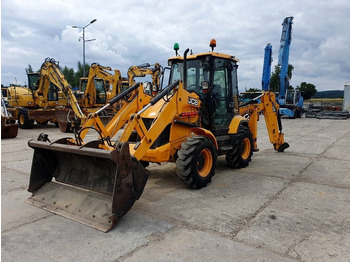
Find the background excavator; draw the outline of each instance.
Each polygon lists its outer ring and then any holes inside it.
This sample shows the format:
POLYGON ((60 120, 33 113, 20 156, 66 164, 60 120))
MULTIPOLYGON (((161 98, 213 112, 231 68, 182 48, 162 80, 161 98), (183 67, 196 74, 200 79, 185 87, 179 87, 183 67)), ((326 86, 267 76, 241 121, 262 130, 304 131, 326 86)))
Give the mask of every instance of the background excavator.
POLYGON ((85 117, 79 106, 78 102, 73 93, 71 87, 66 80, 59 68, 58 62, 51 58, 47 58, 41 67, 39 73, 28 73, 28 87, 20 87, 14 86, 8 88, 8 102, 10 106, 8 109, 14 119, 18 119, 19 128, 29 129, 34 126, 34 121, 44 124, 50 121, 57 124, 56 108, 69 106, 74 112, 76 116, 81 119, 85 117))
MULTIPOLYGON (((259 105, 251 103, 239 106, 237 75, 238 59, 233 56, 214 52, 216 43, 213 39, 210 44, 212 52, 188 55, 188 48, 182 57, 177 55, 167 60, 171 68, 169 85, 152 97, 149 95, 149 102, 130 115, 121 135, 117 141, 110 139, 114 131, 105 129, 102 123, 95 124, 95 128, 99 130, 99 139, 85 143, 83 139, 73 138, 65 138, 51 143, 46 135, 41 134, 37 140, 31 140, 27 143, 34 151, 30 181, 28 190, 32 195, 27 202, 36 206, 75 220, 106 232, 110 230, 130 209, 136 200, 141 196, 150 172, 145 168, 149 162, 159 163, 166 162, 176 162, 178 178, 188 187, 200 189, 210 182, 215 173, 217 155, 225 155, 228 166, 238 168, 248 167, 254 150, 257 150, 257 130, 258 112, 263 111, 270 138, 275 150, 282 152, 288 147, 278 123, 278 105, 273 94, 268 91, 264 92, 264 101, 259 105)), ((116 96, 105 106, 109 106, 126 97, 136 90, 140 91, 140 86, 136 84, 116 96)))
POLYGON ((137 66, 131 66, 128 70, 127 74, 128 76, 129 86, 131 86, 135 84, 135 78, 138 77, 144 77, 148 75, 150 75, 152 79, 152 82, 146 82, 145 87, 144 87, 146 91, 148 94, 153 95, 157 94, 161 87, 160 86, 160 79, 162 75, 163 71, 161 66, 157 63, 156 63, 152 66, 148 63, 137 66))
MULTIPOLYGON (((127 107, 127 111, 124 110, 128 104, 134 100, 133 98, 139 94, 138 90, 128 94, 128 97, 123 97, 123 99, 112 100, 118 102, 104 106, 107 102, 117 95, 123 90, 136 84, 135 78, 150 75, 152 79, 152 82, 147 82, 141 87, 147 94, 152 95, 156 94, 159 89, 162 72, 161 66, 156 62, 152 67, 149 63, 138 66, 132 66, 129 68, 127 73, 128 77, 127 81, 122 78, 119 70, 114 70, 114 75, 110 74, 111 68, 102 66, 95 63, 91 65, 88 78, 82 78, 80 82, 80 93, 76 94, 80 105, 83 111, 87 117, 90 113, 94 113, 88 118, 91 120, 86 123, 81 123, 81 127, 84 131, 82 135, 84 137, 87 132, 93 124, 96 119, 96 114, 100 115, 98 121, 101 120, 103 124, 109 123, 107 128, 113 128, 114 123, 118 122, 117 128, 114 126, 113 130, 114 135, 121 128, 120 126, 123 121, 119 121, 121 119, 126 119, 125 115, 135 111, 139 103, 135 104, 135 102, 130 106, 127 107), (120 111, 121 107, 124 109, 120 111)), ((63 132, 70 130, 69 128, 72 121, 68 120, 74 118, 74 112, 68 111, 68 109, 61 109, 59 112, 60 127, 64 125, 62 122, 66 122, 67 127, 63 128, 63 132), (70 113, 69 117, 66 116, 70 113)))
MULTIPOLYGON (((122 90, 122 80, 120 70, 114 70, 114 75, 107 71, 112 71, 111 67, 102 66, 96 63, 90 65, 89 74, 87 78, 81 78, 80 81, 79 91, 74 93, 85 116, 96 111, 107 103, 112 98, 122 90)), ((68 107, 62 107, 58 110, 56 110, 56 114, 61 132, 67 132, 71 130, 72 125, 77 127, 78 130, 83 123, 81 120, 75 123, 73 119, 77 119, 74 110, 73 111, 68 107)), ((104 123, 107 123, 115 113, 116 108, 107 108, 99 113, 104 123)))

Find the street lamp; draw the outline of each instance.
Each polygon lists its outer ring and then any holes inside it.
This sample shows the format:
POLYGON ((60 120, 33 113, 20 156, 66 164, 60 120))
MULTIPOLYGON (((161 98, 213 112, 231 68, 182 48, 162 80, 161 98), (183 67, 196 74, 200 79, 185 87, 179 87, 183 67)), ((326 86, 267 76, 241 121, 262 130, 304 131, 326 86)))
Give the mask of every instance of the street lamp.
MULTIPOLYGON (((76 26, 72 26, 72 28, 78 28, 83 30, 83 38, 82 36, 83 44, 83 77, 85 77, 85 42, 92 41, 96 40, 97 39, 93 39, 85 40, 85 28, 89 26, 91 24, 97 21, 96 19, 93 19, 90 23, 83 27, 76 26)), ((82 38, 79 38, 79 42, 80 40, 82 38)))

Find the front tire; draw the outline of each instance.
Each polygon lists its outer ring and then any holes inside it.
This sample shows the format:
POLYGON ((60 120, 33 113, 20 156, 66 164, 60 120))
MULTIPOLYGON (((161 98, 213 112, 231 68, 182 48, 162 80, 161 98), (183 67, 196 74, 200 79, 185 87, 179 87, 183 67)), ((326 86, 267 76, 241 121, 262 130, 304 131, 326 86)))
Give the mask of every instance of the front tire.
POLYGON ((177 174, 179 178, 183 181, 186 186, 190 188, 199 189, 207 186, 207 184, 211 182, 211 178, 214 176, 215 172, 217 156, 217 152, 214 145, 211 140, 206 137, 202 136, 194 136, 189 138, 181 144, 181 148, 178 152, 178 157, 176 161, 177 169, 177 174))
POLYGON ((30 129, 34 127, 34 120, 30 120, 28 114, 28 110, 26 109, 20 109, 20 110, 18 114, 18 123, 20 128, 23 129, 30 129))
POLYGON ((238 137, 233 146, 233 147, 234 148, 227 152, 226 157, 227 164, 232 168, 243 168, 249 165, 249 163, 253 154, 253 142, 252 135, 248 127, 242 126, 238 132, 238 137))

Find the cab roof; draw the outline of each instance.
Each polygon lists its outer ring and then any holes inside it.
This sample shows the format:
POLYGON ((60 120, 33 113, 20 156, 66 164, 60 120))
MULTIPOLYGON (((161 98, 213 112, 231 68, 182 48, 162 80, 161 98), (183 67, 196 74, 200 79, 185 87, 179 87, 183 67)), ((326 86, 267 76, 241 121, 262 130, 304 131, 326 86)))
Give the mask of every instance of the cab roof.
MULTIPOLYGON (((198 58, 204 56, 211 56, 220 58, 227 59, 231 60, 237 63, 238 61, 239 63, 239 59, 234 56, 229 55, 221 53, 213 52, 207 52, 203 53, 189 55, 187 56, 187 60, 190 60, 198 58)), ((183 56, 176 56, 175 57, 171 57, 167 60, 169 61, 172 60, 183 60, 183 56)))

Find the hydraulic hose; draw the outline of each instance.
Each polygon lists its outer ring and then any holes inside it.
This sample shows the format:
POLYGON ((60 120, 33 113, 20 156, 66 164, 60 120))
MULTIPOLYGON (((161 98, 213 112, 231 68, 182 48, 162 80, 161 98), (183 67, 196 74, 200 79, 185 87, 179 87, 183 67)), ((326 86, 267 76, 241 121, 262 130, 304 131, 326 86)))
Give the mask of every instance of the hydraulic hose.
POLYGON ((101 108, 94 113, 97 114, 104 110, 110 106, 114 104, 121 99, 125 97, 132 92, 137 89, 140 85, 139 81, 138 83, 136 83, 122 92, 117 95, 108 102, 109 103, 105 105, 101 108))
POLYGON ((161 92, 156 95, 143 109, 138 112, 138 116, 139 115, 151 106, 153 106, 155 104, 167 94, 172 90, 179 85, 180 80, 178 80, 164 88, 161 92))

